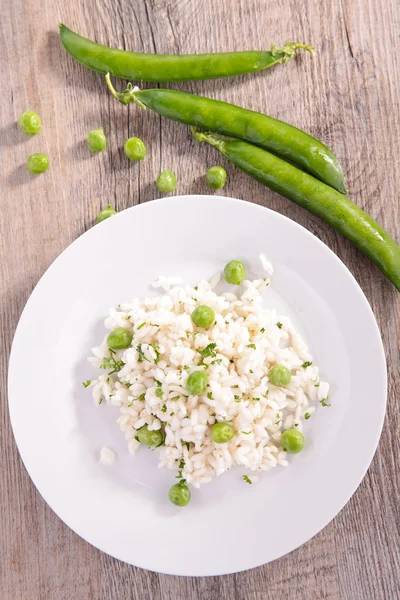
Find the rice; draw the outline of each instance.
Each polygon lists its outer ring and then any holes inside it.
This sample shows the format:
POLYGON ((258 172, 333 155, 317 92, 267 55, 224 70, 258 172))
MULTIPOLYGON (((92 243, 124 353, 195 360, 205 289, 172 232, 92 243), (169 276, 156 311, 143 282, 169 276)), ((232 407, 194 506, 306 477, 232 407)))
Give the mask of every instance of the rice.
MULTIPOLYGON (((160 277, 152 286, 166 293, 156 297, 137 299, 111 310, 104 323, 108 329, 125 328, 133 334, 131 347, 111 354, 105 338, 99 346, 92 349, 92 356, 89 360, 93 366, 110 370, 91 382, 94 403, 106 403, 119 409, 118 425, 126 437, 129 453, 134 454, 141 445, 136 438, 138 430, 146 424, 149 430, 165 430, 165 444, 155 450, 159 453, 159 466, 180 471, 183 478, 196 488, 238 465, 252 472, 268 471, 277 466, 288 466, 288 456, 279 443, 282 431, 294 427, 302 432, 304 419, 310 418, 319 402, 325 403, 329 394, 329 384, 319 380, 319 372, 305 342, 295 330, 289 318, 263 306, 261 293, 270 283, 269 279, 245 280, 240 297, 230 292, 219 295, 213 290, 221 277, 217 273, 210 282, 202 281, 196 286, 184 285, 179 278, 160 277), (208 331, 196 329, 191 320, 191 312, 202 303, 214 308, 216 316, 215 323, 208 331), (205 368, 208 378, 207 393, 191 397, 186 390, 186 381, 191 371, 205 368), (236 433, 230 443, 216 444, 210 438, 210 427, 217 422, 229 422, 236 433), (291 381, 287 387, 275 387, 268 379, 269 369, 276 364, 282 365, 291 370, 291 381), (210 345, 212 350, 200 366, 200 352, 210 345)), ((110 449, 102 448, 100 461, 109 464, 116 458, 110 449)), ((272 266, 262 254, 260 259, 267 272, 272 274, 272 266)))

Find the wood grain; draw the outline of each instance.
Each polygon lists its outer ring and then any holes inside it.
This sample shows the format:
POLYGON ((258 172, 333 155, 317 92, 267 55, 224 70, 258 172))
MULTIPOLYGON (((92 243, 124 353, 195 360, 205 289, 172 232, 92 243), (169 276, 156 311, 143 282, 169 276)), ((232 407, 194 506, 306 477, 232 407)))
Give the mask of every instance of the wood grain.
POLYGON ((0 578, 0 596, 6 600, 146 599, 309 600, 395 600, 400 598, 400 507, 400 407, 400 306, 398 294, 369 261, 323 222, 227 166, 230 179, 223 193, 271 207, 305 226, 332 248, 355 275, 370 302, 380 325, 388 361, 389 389, 387 417, 378 451, 360 488, 335 520, 302 548, 272 564, 250 571, 224 577, 182 578, 159 575, 128 566, 97 551, 68 529, 43 501, 30 480, 17 453, 7 411, 6 370, 13 333, 24 304, 41 275, 65 247, 92 225, 98 210, 111 201, 119 210, 157 197, 154 181, 161 169, 170 168, 179 175, 178 193, 208 193, 204 183, 205 168, 221 160, 212 149, 195 144, 185 127, 165 121, 150 113, 120 106, 108 94, 101 77, 74 63, 60 47, 57 30, 58 20, 98 41, 141 51, 176 53, 261 48, 291 40, 311 42, 317 51, 314 58, 304 55, 282 67, 252 76, 171 86, 261 110, 301 127, 331 145, 345 167, 347 182, 355 201, 377 218, 392 235, 400 241, 400 129, 400 8, 397 0, 218 0, 67 0, 3 0, 0 27, 1 104, 0 112, 1 170, 0 245, 1 327, 0 578), (17 130, 16 119, 27 108, 41 114, 44 128, 39 136, 27 139, 17 130), (135 133, 148 144, 148 157, 141 165, 125 161, 122 148, 125 138, 135 133), (108 137, 108 151, 90 157, 84 144, 88 130, 103 125, 108 137), (52 167, 43 176, 31 177, 25 170, 26 157, 35 150, 49 153, 52 167))

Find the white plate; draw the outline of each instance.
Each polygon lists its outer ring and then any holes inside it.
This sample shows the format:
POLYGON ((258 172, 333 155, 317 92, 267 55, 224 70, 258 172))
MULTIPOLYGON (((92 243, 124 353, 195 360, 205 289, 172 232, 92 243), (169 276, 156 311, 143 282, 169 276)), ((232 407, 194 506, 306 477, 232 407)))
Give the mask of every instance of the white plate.
POLYGON ((42 496, 64 522, 91 544, 115 557, 139 567, 170 574, 193 575, 218 575, 247 569, 272 561, 300 546, 327 525, 351 497, 364 476, 378 444, 386 407, 386 368, 381 339, 374 316, 358 284, 340 260, 313 235, 289 219, 257 205, 218 196, 180 196, 147 203, 125 211, 90 229, 61 254, 41 279, 27 303, 16 332, 11 355, 9 375, 9 405, 14 434, 25 466, 42 496), (242 481, 243 469, 236 469, 193 492, 190 506, 180 510, 169 503, 167 493, 175 472, 156 468, 157 454, 141 449, 134 457, 128 454, 126 442, 115 421, 119 410, 93 404, 90 390, 84 390, 81 382, 97 372, 85 361, 89 351, 104 335, 103 320, 110 306, 150 293, 148 285, 160 275, 179 275, 191 282, 210 277, 232 258, 244 259, 251 275, 264 276, 258 257, 261 251, 274 263, 275 273, 267 301, 292 317, 305 335, 323 377, 331 382, 330 408, 318 407, 317 413, 306 424, 307 447, 300 455, 290 458, 291 465, 262 475, 259 482, 251 486, 242 481), (99 451, 102 446, 112 447, 119 457, 112 467, 99 464, 99 451))

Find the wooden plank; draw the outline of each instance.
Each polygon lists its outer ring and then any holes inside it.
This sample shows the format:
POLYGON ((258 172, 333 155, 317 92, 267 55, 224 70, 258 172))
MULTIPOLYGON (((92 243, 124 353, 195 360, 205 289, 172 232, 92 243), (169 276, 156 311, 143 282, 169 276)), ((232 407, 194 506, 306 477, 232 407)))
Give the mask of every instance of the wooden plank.
POLYGON ((2 192, 0 214, 1 367, 5 374, 14 329, 26 300, 43 272, 60 252, 92 224, 99 209, 111 201, 119 210, 158 197, 154 182, 161 169, 171 168, 178 174, 178 193, 208 193, 204 180, 205 169, 216 162, 226 165, 230 177, 223 194, 253 201, 279 211, 305 226, 333 249, 355 275, 370 302, 380 325, 388 360, 389 378, 388 412, 379 448, 368 474, 350 502, 327 528, 303 547, 272 564, 232 576, 205 578, 180 578, 150 573, 121 563, 97 551, 68 529, 50 510, 32 485, 15 448, 7 411, 6 378, 1 378, 0 495, 0 590, 6 600, 115 599, 187 600, 226 598, 230 600, 392 599, 400 597, 400 547, 398 491, 400 487, 400 412, 396 401, 400 396, 400 302, 394 289, 353 246, 315 217, 229 167, 212 149, 195 143, 185 127, 165 121, 147 111, 120 106, 109 96, 101 77, 74 63, 60 47, 56 25, 59 20, 89 37, 105 43, 148 52, 192 52, 262 48, 290 40, 312 42, 317 52, 313 59, 307 55, 263 73, 231 79, 179 84, 168 87, 204 94, 268 113, 305 129, 330 145, 343 163, 352 197, 400 240, 399 184, 400 124, 399 6, 395 0, 327 0, 318 3, 307 0, 218 0, 189 0, 116 1, 43 0, 40 4, 18 0, 4 0, 0 25, 1 106, 0 123, 2 192), (43 132, 34 138, 26 138, 17 130, 16 119, 25 109, 36 109, 43 119, 43 132), (138 134, 148 145, 148 155, 142 164, 129 163, 122 152, 125 138, 138 134), (47 173, 34 179, 25 170, 26 156, 35 151, 48 152, 52 165, 47 173), (108 139, 108 151, 89 157, 85 140, 89 129, 104 126, 108 139))

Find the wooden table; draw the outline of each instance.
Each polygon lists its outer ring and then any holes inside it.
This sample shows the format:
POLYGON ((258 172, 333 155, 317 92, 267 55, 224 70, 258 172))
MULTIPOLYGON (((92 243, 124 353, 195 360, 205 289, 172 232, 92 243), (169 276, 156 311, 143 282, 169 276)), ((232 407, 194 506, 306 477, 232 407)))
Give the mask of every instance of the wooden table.
POLYGON ((195 143, 185 127, 161 119, 153 114, 121 106, 108 94, 102 77, 76 64, 59 45, 57 24, 60 20, 84 35, 107 44, 150 52, 169 53, 268 48, 270 44, 295 40, 313 43, 317 53, 313 59, 307 54, 264 73, 225 80, 188 83, 171 87, 222 99, 281 118, 312 133, 332 147, 344 166, 351 196, 400 242, 400 137, 399 132, 400 114, 400 8, 396 0, 274 0, 97 0, 43 0, 39 2, 3 0, 0 24, 1 105, 0 109, 1 173, 2 180, 0 217, 2 381, 0 478, 0 596, 5 600, 148 599, 301 600, 305 599, 394 600, 400 597, 400 522, 399 499, 400 473, 400 374, 399 367, 400 301, 395 289, 350 243, 319 220, 228 166, 229 182, 222 193, 262 204, 282 213, 306 227, 327 244, 352 271, 369 300, 380 325, 388 361, 389 385, 388 411, 378 451, 360 488, 334 521, 304 546, 273 564, 236 575, 196 579, 165 576, 134 568, 111 558, 87 544, 60 521, 36 491, 19 458, 8 418, 5 375, 13 333, 25 303, 44 270, 72 241, 92 226, 99 209, 110 202, 119 210, 158 197, 154 182, 161 169, 172 168, 179 178, 177 194, 208 192, 203 179, 206 168, 222 160, 212 149, 195 143), (34 109, 42 116, 43 130, 34 139, 23 136, 16 126, 17 117, 26 109, 34 109), (128 162, 123 152, 124 139, 134 134, 144 139, 149 150, 145 162, 138 164, 128 162), (33 178, 24 168, 29 153, 47 152, 52 163, 47 173, 33 178), (107 131, 108 149, 100 155, 90 155, 86 145, 87 131, 102 126, 107 131))

